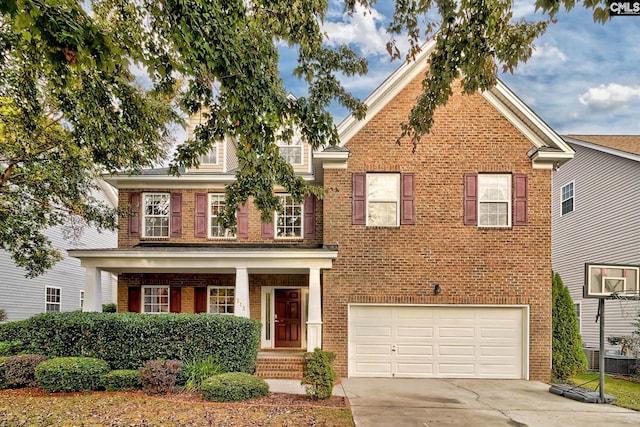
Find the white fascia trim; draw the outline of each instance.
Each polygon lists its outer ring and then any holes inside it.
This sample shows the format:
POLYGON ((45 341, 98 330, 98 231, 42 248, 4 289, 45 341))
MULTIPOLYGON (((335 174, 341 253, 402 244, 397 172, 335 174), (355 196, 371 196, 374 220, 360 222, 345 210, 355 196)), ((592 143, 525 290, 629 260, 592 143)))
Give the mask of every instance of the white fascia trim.
POLYGON ((631 160, 640 162, 640 155, 635 154, 600 145, 569 137, 562 137, 568 143, 578 145, 583 147, 588 148, 601 152, 623 158, 631 160))
POLYGON ((411 61, 406 61, 393 73, 376 89, 365 99, 364 103, 367 107, 366 115, 363 120, 358 120, 351 114, 344 119, 337 127, 340 140, 340 146, 343 146, 358 132, 409 83, 418 75, 423 72, 427 66, 426 62, 429 56, 435 47, 436 42, 434 38, 421 47, 421 52, 411 61))
MULTIPOLYGON (((495 85, 494 90, 498 91, 514 108, 524 114, 550 141, 554 146, 564 152, 569 153, 573 156, 574 152, 572 148, 551 128, 507 87, 502 81, 498 80, 495 85)), ((481 94, 511 122, 515 126, 524 134, 539 148, 545 146, 549 145, 533 132, 508 108, 490 91, 482 91, 481 94)))
POLYGON ((112 207, 116 208, 118 205, 118 193, 116 189, 112 185, 101 179, 96 179, 97 183, 103 193, 107 198, 112 207))
POLYGON ((92 267, 108 271, 113 270, 123 271, 128 269, 157 271, 183 269, 188 270, 200 270, 246 268, 263 269, 308 269, 313 267, 323 269, 331 269, 332 261, 337 258, 338 252, 326 250, 287 250, 257 251, 223 251, 219 250, 201 251, 152 251, 148 250, 130 251, 103 251, 69 250, 69 255, 79 259, 83 268, 92 267))
POLYGON ((348 159, 352 153, 345 151, 331 151, 329 152, 323 151, 321 152, 317 152, 314 157, 322 163, 322 169, 346 169, 348 159))
MULTIPOLYGON (((225 185, 235 181, 235 174, 219 175, 190 175, 185 174, 178 176, 160 176, 138 175, 134 177, 125 176, 109 177, 104 180, 118 189, 166 189, 185 188, 185 187, 197 189, 219 187, 223 189, 225 185)), ((312 175, 300 175, 306 181, 312 181, 316 178, 312 175)))

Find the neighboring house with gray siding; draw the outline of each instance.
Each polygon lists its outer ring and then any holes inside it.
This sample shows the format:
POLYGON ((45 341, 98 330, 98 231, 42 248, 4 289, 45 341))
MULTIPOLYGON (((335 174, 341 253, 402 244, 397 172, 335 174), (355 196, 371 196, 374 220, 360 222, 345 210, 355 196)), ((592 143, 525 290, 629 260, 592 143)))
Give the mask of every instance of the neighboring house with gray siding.
MULTIPOLYGON (((563 138, 575 151, 574 159, 560 167, 553 176, 552 223, 552 265, 555 272, 559 273, 570 291, 580 315, 580 326, 584 347, 597 348, 599 344, 599 325, 596 321, 598 299, 583 299, 584 268, 586 263, 621 264, 640 265, 640 135, 629 136, 609 135, 571 135, 563 138)), ((634 323, 638 318, 639 301, 607 300, 605 304, 605 337, 627 335, 631 334, 635 329, 634 323)), ((605 341, 608 350, 616 349, 605 341)))
MULTIPOLYGON (((76 249, 91 248, 112 248, 117 246, 117 233, 108 231, 99 232, 93 228, 85 227, 79 242, 74 244, 63 238, 63 231, 61 227, 54 227, 46 232, 54 247, 62 251, 64 259, 55 264, 53 268, 41 276, 31 279, 25 277, 26 270, 17 267, 11 257, 7 252, 0 250, 0 309, 5 309, 7 316, 7 321, 21 320, 46 311, 72 311, 81 309, 84 301, 85 269, 80 266, 80 261, 67 255, 66 250, 72 247, 76 249)), ((104 271, 101 278, 102 303, 115 303, 117 286, 116 277, 104 271)), ((117 206, 117 193, 111 186, 103 182, 101 186, 104 191, 96 196, 113 206, 117 206)))

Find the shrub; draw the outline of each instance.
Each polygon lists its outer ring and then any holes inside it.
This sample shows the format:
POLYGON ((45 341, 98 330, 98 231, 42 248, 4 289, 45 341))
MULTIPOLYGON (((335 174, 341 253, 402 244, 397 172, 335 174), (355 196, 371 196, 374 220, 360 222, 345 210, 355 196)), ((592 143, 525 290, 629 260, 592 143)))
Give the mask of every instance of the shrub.
POLYGON ((103 304, 102 307, 102 312, 109 313, 116 313, 117 311, 117 305, 114 303, 110 303, 108 304, 103 304))
POLYGON ((128 391, 135 390, 140 388, 139 371, 137 370, 114 370, 105 374, 102 378, 102 385, 106 391, 128 391))
POLYGON ((28 351, 53 357, 80 356, 99 358, 108 361, 112 369, 139 369, 147 360, 203 360, 210 356, 216 359, 227 373, 233 371, 252 373, 255 369, 260 335, 260 322, 254 319, 214 314, 174 314, 150 315, 131 313, 64 312, 39 314, 24 321, 12 322, 0 325, 0 341, 20 340, 24 342, 28 351))
POLYGON ((6 381, 5 373, 4 360, 8 357, 0 356, 0 390, 1 390, 5 389, 10 387, 9 386, 7 379, 6 381))
POLYGON ((48 359, 46 356, 34 354, 23 354, 25 355, 12 356, 8 357, 4 360, 5 378, 9 386, 14 388, 29 387, 35 387, 37 384, 34 375, 35 368, 42 362, 48 359))
POLYGON ((10 356, 17 355, 23 351, 24 351, 26 347, 22 341, 0 341, 0 356, 10 356))
POLYGON ((196 360, 185 363, 182 367, 178 376, 178 384, 188 391, 199 391, 202 383, 206 379, 224 372, 220 365, 213 357, 210 356, 203 360, 196 360))
POLYGON ((336 357, 334 353, 324 351, 316 347, 313 352, 305 353, 306 361, 301 384, 305 386, 305 390, 307 395, 315 399, 324 399, 332 396, 335 381, 337 377, 331 365, 332 360, 336 357))
POLYGON ((587 368, 587 359, 582 347, 577 316, 568 288, 563 283, 559 275, 555 273, 552 278, 552 375, 554 381, 565 382, 575 375, 584 372, 587 368))
POLYGON ((163 394, 176 391, 177 379, 180 370, 182 366, 182 362, 175 360, 151 360, 144 363, 143 367, 139 369, 139 378, 142 389, 149 394, 163 394))
POLYGON ((205 400, 221 402, 242 401, 265 396, 269 394, 269 387, 265 380, 256 376, 244 373, 235 372, 220 374, 209 378, 203 381, 201 385, 200 390, 205 400))
POLYGON ((4 309, 0 309, 0 322, 1 322, 5 321, 7 316, 6 315, 6 311, 4 309))
POLYGON ((108 363, 100 359, 83 357, 63 357, 48 360, 38 365, 35 370, 35 377, 39 386, 48 392, 87 392, 97 390, 101 387, 101 379, 110 369, 108 363))

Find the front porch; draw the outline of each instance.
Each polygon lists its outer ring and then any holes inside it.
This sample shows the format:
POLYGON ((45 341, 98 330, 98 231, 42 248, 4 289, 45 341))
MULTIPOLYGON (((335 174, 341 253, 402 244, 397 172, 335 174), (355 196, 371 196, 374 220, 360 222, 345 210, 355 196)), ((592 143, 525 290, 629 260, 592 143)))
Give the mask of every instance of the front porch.
POLYGON ((305 352, 300 350, 296 351, 286 350, 273 350, 269 351, 259 351, 256 366, 256 375, 263 378, 274 379, 289 379, 302 380, 305 361, 304 356, 305 352))
MULTIPOLYGON (((119 275, 118 311, 152 312, 223 313, 259 319, 262 324, 260 350, 287 349, 303 352, 322 347, 322 323, 321 270, 331 268, 333 259, 337 258, 337 251, 329 248, 290 248, 280 247, 224 248, 208 245, 183 247, 173 246, 145 247, 111 250, 71 250, 69 254, 81 260, 81 265, 86 268, 85 299, 84 311, 102 311, 100 272, 107 271, 119 275), (215 305, 216 299, 228 299, 221 308, 215 305), (291 277, 293 280, 274 280, 269 277, 291 277), (220 290, 227 290, 221 298, 220 290)), ((297 358, 287 362, 299 366, 297 358)))

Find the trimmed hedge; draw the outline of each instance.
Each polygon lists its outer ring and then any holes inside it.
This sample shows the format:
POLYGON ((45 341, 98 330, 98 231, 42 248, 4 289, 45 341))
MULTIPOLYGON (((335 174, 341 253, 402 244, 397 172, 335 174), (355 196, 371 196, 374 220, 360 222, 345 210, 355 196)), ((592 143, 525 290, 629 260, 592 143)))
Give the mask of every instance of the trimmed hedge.
POLYGON ((151 360, 146 362, 139 370, 139 378, 142 389, 149 394, 164 394, 177 391, 177 379, 182 366, 182 362, 178 360, 151 360))
POLYGON ((4 389, 9 388, 9 384, 5 376, 5 372, 4 361, 8 357, 0 356, 0 390, 4 389))
POLYGON ((47 357, 39 354, 23 354, 25 355, 11 356, 4 359, 4 377, 9 386, 13 388, 30 387, 35 387, 37 384, 34 374, 36 368, 39 364, 47 359, 47 357))
POLYGON ((209 378, 202 382, 200 389, 204 399, 210 401, 223 402, 242 401, 260 397, 267 396, 269 392, 269 388, 268 384, 264 379, 244 373, 232 372, 217 375, 209 378))
POLYGON ((128 391, 135 390, 140 388, 139 371, 137 370, 114 370, 109 372, 102 377, 102 385, 106 391, 128 391))
POLYGON ((0 356, 12 356, 20 354, 25 348, 24 342, 19 341, 0 341, 0 356))
POLYGON ((110 371, 108 363, 100 359, 84 357, 62 357, 48 360, 39 364, 35 370, 35 378, 39 386, 49 393, 56 392, 88 392, 100 389, 102 385, 102 377, 110 371))
POLYGON ((305 353, 306 362, 301 383, 305 388, 306 394, 314 399, 325 399, 332 396, 334 384, 337 378, 336 374, 332 367, 331 363, 335 358, 335 354, 331 352, 327 352, 315 347, 314 352, 309 352, 305 353))
POLYGON ((52 357, 79 356, 100 358, 107 361, 113 369, 137 369, 149 360, 203 360, 210 357, 218 361, 223 371, 230 371, 254 373, 260 335, 260 324, 258 320, 239 317, 213 314, 159 314, 64 312, 60 313, 44 313, 25 320, 0 325, 0 341, 22 341, 29 352, 42 354, 52 357))

